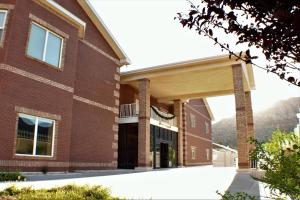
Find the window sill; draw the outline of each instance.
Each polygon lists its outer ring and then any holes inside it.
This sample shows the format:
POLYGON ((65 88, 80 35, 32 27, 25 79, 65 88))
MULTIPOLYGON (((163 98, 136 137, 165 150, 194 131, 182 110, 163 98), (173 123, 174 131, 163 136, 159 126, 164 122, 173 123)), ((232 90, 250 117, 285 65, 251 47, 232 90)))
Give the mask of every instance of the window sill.
POLYGON ((29 159, 47 159, 52 160, 56 158, 54 156, 50 156, 36 155, 20 154, 16 154, 15 153, 14 158, 29 159))
POLYGON ((38 59, 31 56, 26 53, 25 55, 26 57, 39 63, 45 65, 43 66, 47 66, 47 67, 57 71, 60 72, 64 71, 63 70, 63 67, 57 67, 46 62, 38 59))

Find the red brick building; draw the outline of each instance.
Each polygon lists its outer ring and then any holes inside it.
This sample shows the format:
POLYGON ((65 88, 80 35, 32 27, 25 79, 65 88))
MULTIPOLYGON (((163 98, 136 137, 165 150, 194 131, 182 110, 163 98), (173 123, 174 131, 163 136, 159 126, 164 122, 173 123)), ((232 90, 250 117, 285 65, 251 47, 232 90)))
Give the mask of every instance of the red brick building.
POLYGON ((0 63, 0 124, 0 169, 13 170, 38 170, 46 166, 51 170, 88 169, 117 168, 117 150, 119 82, 120 77, 119 72, 120 66, 129 63, 127 58, 87 1, 79 0, 55 0, 0 0, 0 10, 2 27, 1 32, 0 63))
POLYGON ((148 117, 141 116, 140 102, 142 98, 139 90, 128 84, 122 84, 120 92, 120 115, 119 124, 118 167, 123 168, 150 167, 157 168, 175 167, 178 166, 208 165, 212 164, 211 120, 213 119, 212 115, 206 100, 200 99, 191 100, 188 102, 181 102, 182 112, 180 118, 176 114, 176 104, 169 102, 158 102, 158 99, 150 95, 149 97, 150 101, 147 104, 148 117), (178 125, 182 124, 182 153, 179 152, 180 134, 178 125), (149 155, 141 155, 144 149, 141 150, 139 146, 145 147, 149 146, 146 150, 149 155), (147 164, 139 163, 139 159, 147 159, 147 164), (148 132, 145 138, 140 138, 144 131, 148 132), (148 120, 144 126, 140 127, 144 120, 148 120), (183 160, 180 163, 179 159, 181 156, 183 160))
POLYGON ((253 135, 253 128, 250 91, 254 86, 252 67, 234 60, 229 60, 227 56, 176 63, 142 70, 120 73, 121 66, 131 63, 118 44, 87 0, 0 0, 0 170, 38 171, 45 167, 52 171, 83 169, 106 169, 142 167, 168 167, 211 164, 211 124, 212 116, 204 97, 231 94, 236 94, 238 131, 239 135, 240 166, 249 166, 247 154, 249 148, 246 142, 247 137, 253 135))

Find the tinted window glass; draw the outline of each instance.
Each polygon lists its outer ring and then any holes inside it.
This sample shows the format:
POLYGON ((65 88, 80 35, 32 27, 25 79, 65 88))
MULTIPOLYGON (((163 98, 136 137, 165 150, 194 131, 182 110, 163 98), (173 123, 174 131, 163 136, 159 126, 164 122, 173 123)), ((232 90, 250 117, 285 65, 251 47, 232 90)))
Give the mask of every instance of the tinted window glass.
POLYGON ((38 59, 43 60, 43 56, 45 40, 46 36, 46 30, 45 30, 38 26, 32 23, 30 35, 28 48, 27 53, 31 56, 38 59))
POLYGON ((52 141, 54 124, 53 121, 45 119, 39 118, 38 121, 37 139, 36 148, 36 155, 44 155, 51 156, 52 150, 52 141))
POLYGON ((45 61, 50 64, 54 66, 59 67, 60 58, 61 50, 61 38, 58 37, 51 33, 49 33, 48 36, 48 38, 46 50, 46 54, 45 61))
POLYGON ((34 135, 35 125, 35 119, 34 117, 26 116, 20 116, 18 122, 17 138, 16 151, 17 154, 33 154, 34 135))

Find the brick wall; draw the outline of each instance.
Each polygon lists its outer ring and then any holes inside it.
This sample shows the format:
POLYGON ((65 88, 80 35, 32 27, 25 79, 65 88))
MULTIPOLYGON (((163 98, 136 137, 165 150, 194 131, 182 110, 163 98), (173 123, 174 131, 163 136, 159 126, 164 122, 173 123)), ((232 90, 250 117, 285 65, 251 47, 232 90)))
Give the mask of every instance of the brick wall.
POLYGON ((118 129, 117 122, 120 86, 119 82, 120 76, 115 54, 108 44, 76 1, 62 0, 57 0, 58 3, 87 23, 86 34, 83 40, 78 38, 78 29, 33 1, 23 1, 1 0, 0 9, 8 3, 11 7, 3 45, 0 49, 0 109, 0 129, 0 170, 12 170, 16 169, 30 171, 39 170, 46 165, 52 170, 85 169, 98 169, 117 168, 117 133, 118 129), (18 113, 23 111, 15 107, 19 107, 34 111, 32 115, 44 113, 48 116, 58 116, 62 117, 57 122, 54 158, 15 156, 15 143, 18 113), (27 56, 26 51, 31 21, 36 22, 57 33, 64 37, 64 45, 62 58, 63 68, 57 69, 47 64, 27 56))
POLYGON ((197 165, 205 165, 212 164, 212 151, 211 120, 208 113, 207 109, 202 99, 198 99, 192 100, 185 104, 185 124, 186 146, 186 166, 197 165), (195 115, 195 127, 192 127, 190 114, 195 115), (207 135, 205 132, 205 122, 209 123, 209 132, 207 135), (196 149, 196 155, 195 159, 192 159, 192 148, 196 149), (209 156, 207 160, 207 157, 206 149, 209 149, 209 156))

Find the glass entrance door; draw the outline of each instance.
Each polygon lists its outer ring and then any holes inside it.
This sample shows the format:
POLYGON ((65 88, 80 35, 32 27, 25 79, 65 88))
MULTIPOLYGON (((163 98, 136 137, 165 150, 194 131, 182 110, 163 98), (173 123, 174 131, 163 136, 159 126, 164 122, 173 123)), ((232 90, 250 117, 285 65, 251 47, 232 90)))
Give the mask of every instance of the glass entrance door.
POLYGON ((175 167, 177 166, 177 132, 172 131, 164 128, 152 125, 151 126, 151 135, 150 140, 152 160, 152 164, 154 168, 158 168, 175 167))
POLYGON ((168 168, 169 166, 169 145, 166 143, 160 143, 160 168, 168 168))

